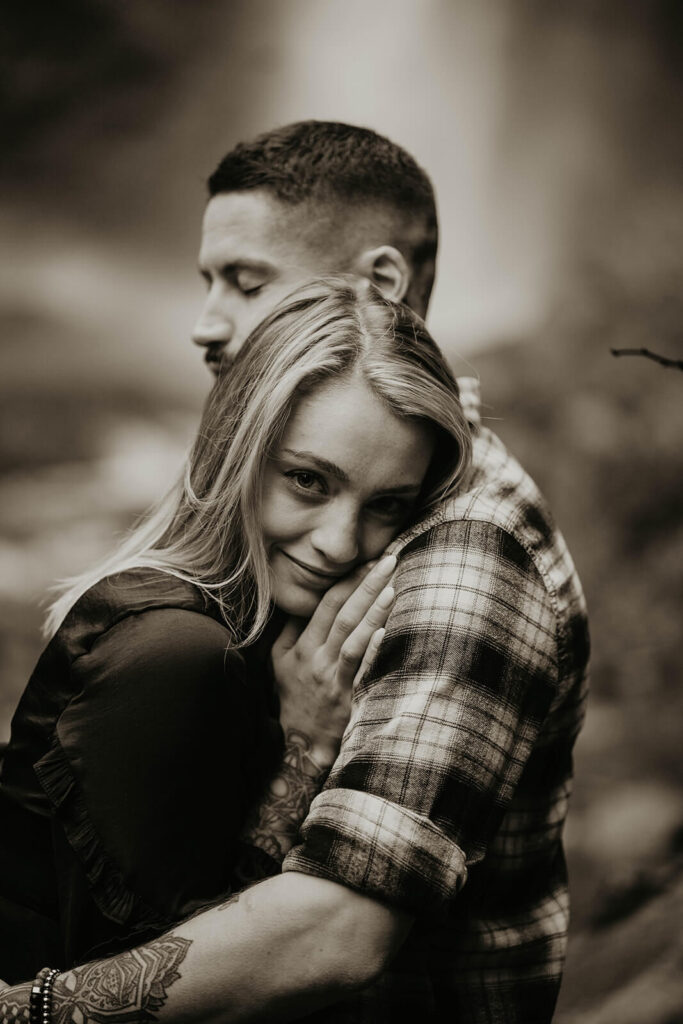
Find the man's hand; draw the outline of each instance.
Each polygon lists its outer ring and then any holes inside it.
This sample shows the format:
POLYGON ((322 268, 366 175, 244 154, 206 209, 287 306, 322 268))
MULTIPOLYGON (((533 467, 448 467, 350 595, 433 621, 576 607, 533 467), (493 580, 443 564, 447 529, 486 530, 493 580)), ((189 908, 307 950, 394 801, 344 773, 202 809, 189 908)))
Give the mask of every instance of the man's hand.
POLYGON ((394 591, 388 584, 396 564, 395 556, 387 556, 368 571, 367 565, 327 590, 310 621, 290 618, 274 645, 271 656, 281 707, 280 720, 287 737, 291 733, 303 735, 308 742, 308 754, 320 769, 329 768, 337 755, 343 732, 349 720, 353 683, 361 677, 375 656, 383 635, 383 628, 394 600, 394 591))

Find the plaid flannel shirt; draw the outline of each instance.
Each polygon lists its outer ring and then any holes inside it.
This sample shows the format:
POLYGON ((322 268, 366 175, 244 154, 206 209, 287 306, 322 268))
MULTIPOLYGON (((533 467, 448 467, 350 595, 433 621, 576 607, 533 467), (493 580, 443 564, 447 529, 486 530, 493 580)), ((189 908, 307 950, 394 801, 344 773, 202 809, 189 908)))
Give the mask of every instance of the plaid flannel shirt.
POLYGON ((357 998, 309 1019, 381 1023, 409 1019, 477 1024, 546 1024, 552 1017, 561 978, 568 921, 568 898, 562 834, 571 782, 573 744, 582 723, 589 641, 584 600, 572 560, 537 488, 492 432, 480 425, 477 381, 460 379, 461 398, 475 437, 471 476, 456 495, 397 539, 396 598, 378 657, 354 697, 353 710, 337 762, 302 827, 302 843, 287 856, 283 868, 331 879, 416 914, 415 926, 390 968, 357 998))

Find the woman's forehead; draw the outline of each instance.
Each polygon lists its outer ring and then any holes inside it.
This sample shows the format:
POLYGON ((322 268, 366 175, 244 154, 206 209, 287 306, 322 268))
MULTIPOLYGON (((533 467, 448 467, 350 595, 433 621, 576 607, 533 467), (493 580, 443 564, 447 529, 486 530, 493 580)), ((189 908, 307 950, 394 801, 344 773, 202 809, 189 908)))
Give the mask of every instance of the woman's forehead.
POLYGON ((427 423, 395 415, 362 378, 356 375, 341 381, 326 381, 301 398, 292 413, 279 446, 280 452, 311 456, 334 467, 334 475, 356 485, 372 484, 375 489, 382 486, 402 486, 421 482, 433 450, 433 432, 427 423))

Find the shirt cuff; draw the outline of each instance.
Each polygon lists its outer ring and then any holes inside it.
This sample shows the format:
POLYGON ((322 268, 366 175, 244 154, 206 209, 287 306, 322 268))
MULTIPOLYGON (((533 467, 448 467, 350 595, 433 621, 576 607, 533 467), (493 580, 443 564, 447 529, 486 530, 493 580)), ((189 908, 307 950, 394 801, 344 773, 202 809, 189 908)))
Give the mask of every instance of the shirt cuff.
POLYGON ((437 911, 461 889, 468 877, 464 852, 430 819, 378 796, 356 790, 330 789, 315 797, 301 831, 303 843, 290 851, 283 863, 283 871, 297 871, 334 881, 414 913, 437 911))

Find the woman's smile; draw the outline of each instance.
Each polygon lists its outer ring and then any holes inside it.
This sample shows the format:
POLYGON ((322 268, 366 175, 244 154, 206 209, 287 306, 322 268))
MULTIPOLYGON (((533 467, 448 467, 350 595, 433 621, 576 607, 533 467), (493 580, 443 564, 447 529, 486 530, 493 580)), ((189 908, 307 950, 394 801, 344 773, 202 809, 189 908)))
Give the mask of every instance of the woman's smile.
MULTIPOLYGON (((309 565, 283 549, 276 549, 278 553, 283 555, 288 559, 305 574, 310 576, 328 586, 346 574, 346 570, 333 572, 309 565)), ((353 567, 352 565, 348 571, 353 567)))

